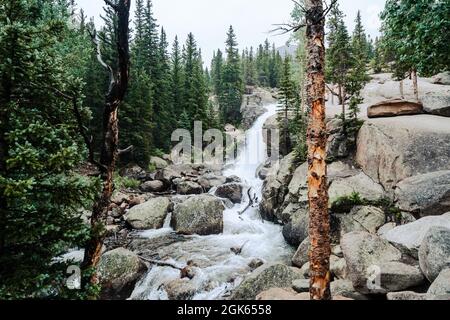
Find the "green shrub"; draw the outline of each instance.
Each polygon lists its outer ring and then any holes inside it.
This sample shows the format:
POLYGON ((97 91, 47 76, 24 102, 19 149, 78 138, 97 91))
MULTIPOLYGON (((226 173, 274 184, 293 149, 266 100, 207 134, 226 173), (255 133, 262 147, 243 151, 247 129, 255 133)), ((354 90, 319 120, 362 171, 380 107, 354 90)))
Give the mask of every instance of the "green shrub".
POLYGON ((115 186, 117 190, 124 189, 139 189, 137 188, 141 185, 140 181, 132 178, 127 177, 123 177, 118 174, 116 174, 114 178, 114 180, 115 186))

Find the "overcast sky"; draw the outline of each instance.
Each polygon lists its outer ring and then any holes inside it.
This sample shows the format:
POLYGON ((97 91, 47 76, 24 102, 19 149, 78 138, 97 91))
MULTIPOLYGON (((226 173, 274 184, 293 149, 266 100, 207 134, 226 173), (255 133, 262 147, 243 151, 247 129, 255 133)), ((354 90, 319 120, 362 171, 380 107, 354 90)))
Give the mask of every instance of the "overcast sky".
MULTIPOLYGON (((240 47, 256 46, 267 38, 278 46, 284 45, 288 39, 287 35, 279 36, 268 32, 273 29, 273 24, 288 22, 293 5, 292 0, 153 0, 154 12, 159 24, 165 28, 171 43, 176 34, 184 42, 187 34, 192 31, 202 51, 205 62, 209 64, 214 49, 223 48, 227 30, 230 24, 234 27, 240 47)), ((357 10, 361 9, 365 30, 373 37, 377 36, 380 25, 379 14, 384 6, 385 0, 339 0, 341 8, 346 15, 346 22, 351 32, 353 28, 357 10)), ((103 12, 102 8, 104 4, 104 0, 76 0, 79 6, 85 10, 88 17, 95 17, 97 24, 102 21, 97 17, 103 12)), ((135 16, 133 5, 131 17, 135 16)))

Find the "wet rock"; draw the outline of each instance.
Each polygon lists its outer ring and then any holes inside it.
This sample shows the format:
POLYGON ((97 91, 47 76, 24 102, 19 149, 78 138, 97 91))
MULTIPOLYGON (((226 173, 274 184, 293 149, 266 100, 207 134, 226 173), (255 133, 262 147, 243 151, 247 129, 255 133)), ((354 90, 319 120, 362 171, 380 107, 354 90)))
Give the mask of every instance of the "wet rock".
POLYGON ((202 194, 203 192, 203 188, 197 183, 190 181, 182 181, 177 184, 177 193, 181 195, 187 195, 202 194))
POLYGON ((195 234, 202 235, 219 234, 223 232, 223 216, 224 206, 220 200, 213 196, 209 195, 199 195, 191 197, 176 205, 172 217, 171 225, 175 231, 181 234, 195 234))
POLYGON ((368 118, 387 117, 392 117, 404 115, 414 115, 423 113, 423 108, 422 104, 415 101, 410 101, 399 99, 393 99, 389 100, 383 101, 369 107, 368 110, 368 118))
POLYGON ((419 249, 419 258, 420 268, 430 282, 433 282, 438 276, 443 269, 450 268, 450 229, 443 227, 431 227, 426 234, 419 249))
POLYGON ((103 299, 123 300, 128 298, 131 294, 138 279, 144 274, 147 269, 146 265, 139 258, 135 253, 123 248, 117 248, 102 255, 98 267, 98 272, 100 284, 102 288, 101 297, 103 299))
POLYGON ((168 296, 169 300, 191 300, 194 296, 197 290, 197 289, 192 283, 189 279, 183 278, 185 279, 177 279, 165 284, 164 288, 168 296))
POLYGON ((254 259, 247 265, 253 270, 254 270, 262 266, 263 264, 264 266, 264 261, 260 259, 256 259, 258 258, 254 259))
POLYGON ((450 95, 426 95, 421 98, 422 103, 424 107, 424 111, 427 113, 442 116, 450 117, 450 95))
POLYGON ((418 257, 418 251, 421 244, 427 233, 432 227, 436 226, 440 226, 450 228, 450 212, 441 216, 430 216, 422 218, 414 222, 397 227, 385 233, 382 237, 395 245, 406 249, 410 252, 413 257, 418 257))
POLYGON ((163 227, 164 221, 168 213, 171 204, 169 199, 164 197, 158 197, 150 200, 140 205, 135 206, 125 215, 125 219, 128 224, 134 229, 142 230, 149 229, 158 229, 163 227))
POLYGON ((139 187, 141 191, 146 192, 151 192, 149 193, 156 192, 163 192, 165 189, 163 182, 158 180, 153 180, 155 181, 149 181, 145 182, 139 187))
POLYGON ((239 177, 235 175, 231 175, 233 176, 226 177, 226 179, 225 183, 242 183, 242 179, 239 177))
POLYGON ((438 171, 415 176, 405 179, 398 184, 395 190, 395 197, 397 206, 403 211, 409 212, 419 216, 435 215, 439 215, 450 211, 450 170, 438 171))
POLYGON ((215 194, 216 196, 221 198, 225 198, 230 200, 234 203, 241 203, 243 196, 243 188, 242 184, 238 183, 228 183, 217 187, 215 194))
POLYGON ((269 265, 264 265, 256 270, 239 285, 233 292, 231 298, 233 300, 253 300, 262 292, 271 288, 278 287, 284 287, 286 288, 291 287, 292 283, 295 279, 302 278, 297 269, 281 264, 267 264, 269 265))

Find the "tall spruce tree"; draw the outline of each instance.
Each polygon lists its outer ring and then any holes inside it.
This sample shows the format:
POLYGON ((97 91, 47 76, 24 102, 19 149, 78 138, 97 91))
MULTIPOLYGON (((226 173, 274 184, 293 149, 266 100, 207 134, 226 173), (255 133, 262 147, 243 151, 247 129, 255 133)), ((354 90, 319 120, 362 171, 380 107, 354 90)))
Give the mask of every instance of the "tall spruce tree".
POLYGON ((241 117, 240 109, 242 101, 243 89, 243 82, 241 74, 239 51, 238 52, 236 37, 232 26, 231 25, 227 33, 226 48, 226 61, 222 75, 221 93, 219 97, 219 100, 222 118, 224 122, 228 122, 234 124, 239 124, 241 117))
POLYGON ((178 37, 175 37, 172 50, 171 61, 171 75, 172 79, 171 84, 171 88, 173 99, 173 111, 174 115, 179 116, 183 111, 184 81, 182 54, 179 43, 178 37))

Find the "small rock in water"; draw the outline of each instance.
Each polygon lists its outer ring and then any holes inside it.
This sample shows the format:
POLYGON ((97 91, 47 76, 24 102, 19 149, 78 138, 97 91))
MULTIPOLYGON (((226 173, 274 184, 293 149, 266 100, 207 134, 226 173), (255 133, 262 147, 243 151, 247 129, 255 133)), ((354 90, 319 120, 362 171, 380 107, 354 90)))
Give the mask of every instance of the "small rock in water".
POLYGON ((254 259, 247 265, 253 270, 254 270, 258 268, 264 264, 264 261, 260 259, 254 259))

